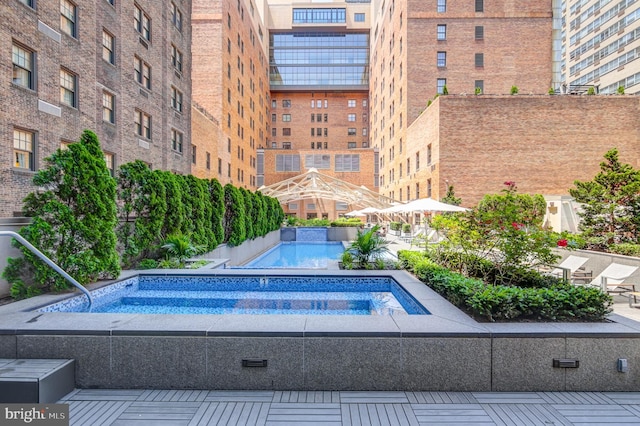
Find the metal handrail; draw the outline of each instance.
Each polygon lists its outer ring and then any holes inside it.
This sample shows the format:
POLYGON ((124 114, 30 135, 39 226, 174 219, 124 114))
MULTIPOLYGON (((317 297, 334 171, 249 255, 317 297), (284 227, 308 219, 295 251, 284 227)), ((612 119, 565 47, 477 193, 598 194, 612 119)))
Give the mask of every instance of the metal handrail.
POLYGON ((0 236, 9 236, 14 238, 27 248, 44 262, 57 272, 73 285, 84 293, 88 300, 89 304, 89 312, 93 304, 93 300, 89 291, 44 254, 18 233, 11 231, 0 231, 0 236))

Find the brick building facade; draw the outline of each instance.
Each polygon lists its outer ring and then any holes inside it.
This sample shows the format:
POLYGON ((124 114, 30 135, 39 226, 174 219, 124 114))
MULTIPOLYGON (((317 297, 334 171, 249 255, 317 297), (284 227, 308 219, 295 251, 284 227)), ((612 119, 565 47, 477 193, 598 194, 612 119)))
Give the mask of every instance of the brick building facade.
POLYGON ((431 196, 437 200, 445 195, 447 184, 454 186, 456 196, 461 197, 463 206, 474 206, 485 194, 500 192, 505 181, 516 181, 519 192, 552 195, 567 195, 575 180, 590 181, 597 174, 605 153, 612 148, 619 149, 620 161, 640 168, 640 146, 638 139, 640 132, 640 100, 634 96, 600 96, 538 95, 532 96, 450 95, 439 97, 408 129, 407 159, 411 172, 397 179, 397 188, 420 186, 420 197, 428 196, 428 182, 431 186, 431 196))
POLYGON ((6 148, 0 162, 0 217, 19 214, 23 197, 35 189, 31 183, 34 173, 44 165, 44 159, 66 144, 76 141, 85 128, 97 132, 109 168, 114 171, 121 164, 140 159, 157 168, 183 173, 190 173, 191 83, 189 71, 191 67, 191 3, 187 0, 166 3, 161 8, 152 0, 79 2, 64 0, 53 2, 26 0, 6 0, 0 6, 3 25, 1 29, 0 54, 3 64, 1 93, 4 100, 0 106, 0 137, 6 148))

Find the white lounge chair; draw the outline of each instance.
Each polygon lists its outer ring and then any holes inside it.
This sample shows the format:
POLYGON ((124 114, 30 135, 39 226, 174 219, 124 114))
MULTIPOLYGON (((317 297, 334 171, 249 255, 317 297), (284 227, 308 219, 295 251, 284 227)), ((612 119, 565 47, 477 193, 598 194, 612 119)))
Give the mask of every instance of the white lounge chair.
MULTIPOLYGON (((550 273, 555 276, 562 277, 565 270, 569 271, 567 278, 571 279, 574 275, 589 259, 589 258, 571 255, 570 255, 560 263, 557 267, 553 269, 550 273)), ((584 278, 583 276, 579 278, 584 278)))
POLYGON ((635 291, 634 285, 630 283, 624 283, 624 281, 632 275, 639 267, 634 266, 612 263, 603 271, 591 281, 590 285, 601 287, 603 291, 610 293, 615 293, 619 294, 630 291, 633 292, 635 291))

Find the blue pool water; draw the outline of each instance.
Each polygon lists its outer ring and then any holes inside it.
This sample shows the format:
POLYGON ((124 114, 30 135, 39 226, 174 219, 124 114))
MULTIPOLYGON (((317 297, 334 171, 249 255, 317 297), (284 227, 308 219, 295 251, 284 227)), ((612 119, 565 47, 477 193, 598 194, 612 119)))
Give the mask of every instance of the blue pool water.
POLYGON ((241 268, 269 269, 272 268, 285 268, 322 269, 327 268, 330 261, 335 261, 337 262, 344 250, 344 245, 340 242, 298 242, 282 242, 259 257, 245 265, 241 268))
MULTIPOLYGON (((304 277, 288 276, 284 277, 200 276, 168 276, 140 275, 94 291, 94 305, 91 312, 106 312, 160 314, 290 314, 313 315, 386 315, 429 314, 427 310, 420 304, 393 279, 386 277, 361 278, 357 277, 304 277)), ((39 309, 40 312, 82 312, 86 310, 86 297, 79 296, 39 309)))

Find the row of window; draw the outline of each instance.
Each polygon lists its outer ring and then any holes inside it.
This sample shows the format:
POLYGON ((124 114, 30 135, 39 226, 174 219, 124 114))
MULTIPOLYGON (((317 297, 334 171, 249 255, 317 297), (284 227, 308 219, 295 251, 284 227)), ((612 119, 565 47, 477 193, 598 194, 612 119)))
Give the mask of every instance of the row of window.
MULTIPOLYGON (((36 80, 35 76, 36 64, 36 52, 14 41, 12 48, 13 76, 12 80, 14 84, 36 91, 36 80)), ((66 104, 77 108, 77 100, 73 94, 77 92, 78 79, 77 75, 68 70, 61 70, 61 101, 66 104)), ((141 58, 137 54, 134 58, 134 77, 137 82, 147 89, 151 90, 152 77, 151 66, 141 58)), ((111 64, 115 64, 114 43, 114 37, 105 30, 103 33, 103 59, 111 64)), ((182 71, 182 52, 172 45, 171 50, 172 63, 176 70, 182 71)), ((179 92, 179 102, 171 103, 177 110, 182 111, 182 95, 179 90, 174 88, 174 92, 179 92)))
MULTIPOLYGON (((437 12, 440 13, 445 13, 447 10, 447 0, 437 0, 437 12)), ((475 0, 475 12, 484 12, 484 0, 475 0)))
MULTIPOLYGON (((322 100, 311 100, 311 108, 322 108, 323 102, 322 100)), ((357 105, 357 100, 353 99, 347 99, 347 106, 350 108, 355 108, 357 105)), ((290 99, 283 99, 281 102, 283 108, 290 108, 292 104, 290 99)), ((275 99, 271 101, 271 107, 276 109, 278 103, 275 99)), ((368 103, 368 99, 362 99, 362 107, 367 108, 368 103)), ((324 99, 324 108, 328 108, 328 100, 324 99)))
MULTIPOLYGON (((436 84, 437 93, 440 94, 444 94, 444 89, 447 83, 447 79, 445 78, 438 78, 436 84)), ((474 80, 474 87, 476 94, 480 94, 484 93, 484 80, 474 80)))
MULTIPOLYGON (((339 172, 356 172, 360 171, 360 154, 334 154, 334 171, 339 172)), ((278 154, 276 157, 276 172, 299 172, 301 160, 300 155, 294 154, 278 154)), ((329 163, 330 162, 329 155, 319 155, 311 154, 305 156, 305 167, 310 168, 314 167, 319 168, 330 168, 329 163), (326 163, 327 167, 323 167, 326 163)))
MULTIPOLYGON (((446 68, 447 64, 447 51, 438 51, 436 61, 437 59, 437 68, 446 68)), ((484 53, 475 53, 474 61, 475 67, 481 68, 484 67, 484 53)))
MULTIPOLYGON (((437 41, 443 41, 447 40, 447 24, 437 24, 437 41)), ((474 26, 474 36, 475 40, 484 40, 484 26, 474 26)))
MULTIPOLYGON (((36 170, 36 160, 35 156, 37 140, 37 133, 28 129, 14 128, 13 133, 13 166, 18 169, 34 171, 36 170)), ((113 177, 115 171, 114 164, 114 155, 108 152, 104 152, 104 157, 108 169, 113 177)), ((64 149, 70 142, 63 141, 60 148, 64 149)))

